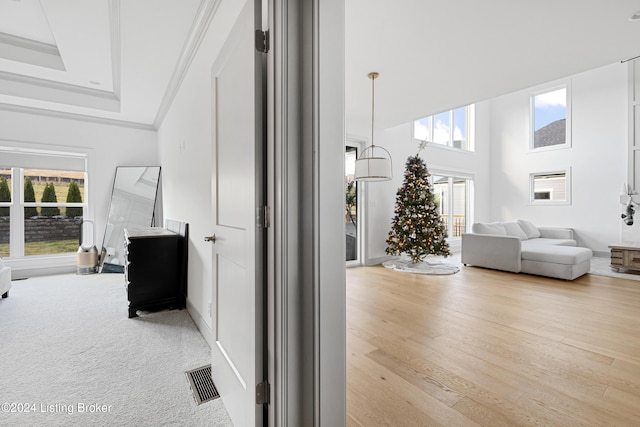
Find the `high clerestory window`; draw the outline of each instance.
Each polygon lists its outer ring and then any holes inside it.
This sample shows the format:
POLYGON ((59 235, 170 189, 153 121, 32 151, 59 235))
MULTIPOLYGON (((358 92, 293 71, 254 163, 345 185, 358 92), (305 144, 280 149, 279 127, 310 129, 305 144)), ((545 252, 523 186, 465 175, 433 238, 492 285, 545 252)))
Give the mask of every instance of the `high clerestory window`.
POLYGON ((427 141, 457 149, 468 151, 474 151, 473 142, 473 134, 474 110, 473 105, 461 107, 423 118, 414 121, 413 138, 420 141, 427 141))

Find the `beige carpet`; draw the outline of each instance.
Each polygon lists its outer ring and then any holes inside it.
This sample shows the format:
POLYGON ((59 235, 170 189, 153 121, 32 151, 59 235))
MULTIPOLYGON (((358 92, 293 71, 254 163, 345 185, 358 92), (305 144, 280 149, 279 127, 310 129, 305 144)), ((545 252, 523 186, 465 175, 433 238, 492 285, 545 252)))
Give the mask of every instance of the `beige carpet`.
POLYGON ((127 318, 127 303, 123 274, 100 274, 87 276, 67 275, 34 278, 13 282, 9 297, 0 301, 0 426, 232 426, 221 399, 197 405, 184 372, 210 363, 210 350, 186 311, 165 311, 134 319, 127 318))

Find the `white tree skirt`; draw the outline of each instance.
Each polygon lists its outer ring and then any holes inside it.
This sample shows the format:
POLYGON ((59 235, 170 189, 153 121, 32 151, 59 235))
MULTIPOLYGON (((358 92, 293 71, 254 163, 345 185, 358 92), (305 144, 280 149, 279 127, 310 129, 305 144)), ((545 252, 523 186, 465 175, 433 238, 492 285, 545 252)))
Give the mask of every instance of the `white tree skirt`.
POLYGON ((383 266, 397 271, 421 274, 443 275, 448 274, 454 274, 460 271, 459 266, 440 261, 421 261, 417 263, 412 263, 411 259, 398 259, 387 261, 382 263, 383 266))

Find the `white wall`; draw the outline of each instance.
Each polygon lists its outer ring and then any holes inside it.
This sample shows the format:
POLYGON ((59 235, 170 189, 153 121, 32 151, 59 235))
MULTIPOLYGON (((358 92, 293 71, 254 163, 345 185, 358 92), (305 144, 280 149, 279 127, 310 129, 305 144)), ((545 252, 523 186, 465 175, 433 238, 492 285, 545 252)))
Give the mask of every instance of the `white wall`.
MULTIPOLYGON (((374 264, 384 261, 387 257, 385 253, 386 241, 391 225, 395 204, 396 191, 402 184, 406 161, 408 157, 416 154, 418 150, 418 142, 413 139, 413 123, 410 123, 385 130, 376 130, 374 136, 375 143, 385 148, 390 152, 393 162, 393 177, 392 181, 366 183, 366 204, 365 235, 366 243, 364 264, 374 264)), ((489 217, 489 204, 480 202, 490 198, 490 147, 487 142, 488 138, 489 103, 478 103, 475 108, 476 124, 475 136, 476 142, 475 152, 468 152, 444 147, 431 143, 421 154, 430 172, 436 169, 440 171, 457 172, 473 176, 475 185, 475 204, 471 220, 489 217)), ((348 134, 358 139, 357 135, 370 135, 370 129, 357 129, 348 127, 348 134)), ((450 240, 451 249, 456 250, 457 243, 450 240)), ((370 137, 363 136, 359 139, 366 140, 368 146, 370 137)))
POLYGON ((211 328, 210 307, 212 296, 211 244, 204 242, 204 236, 211 234, 213 225, 211 186, 213 164, 211 122, 211 67, 242 7, 245 2, 221 2, 174 101, 158 131, 159 153, 163 171, 163 187, 164 217, 189 223, 190 242, 189 247, 188 291, 189 310, 206 338, 210 338, 203 326, 211 328))
MULTIPOLYGON (((573 76, 564 80, 550 83, 549 87, 565 81, 570 83, 572 96, 572 148, 533 153, 528 153, 529 123, 529 95, 544 86, 528 89, 476 104, 475 153, 469 153, 443 148, 433 144, 421 153, 430 171, 437 169, 463 172, 474 176, 475 200, 471 221, 478 222, 517 219, 528 219, 541 226, 563 226, 575 228, 579 244, 602 254, 608 251, 607 245, 620 239, 624 227, 621 220, 620 190, 627 177, 627 67, 623 64, 613 64, 573 76), (572 204, 564 206, 534 206, 529 203, 529 173, 548 171, 569 167, 572 175, 572 204)), ((408 156, 417 153, 417 144, 411 139, 412 123, 385 130, 375 130, 375 143, 388 149, 393 159, 394 179, 388 182, 367 183, 366 198, 365 263, 374 264, 384 260, 387 237, 395 204, 395 192, 402 182, 405 162, 408 156)), ((348 134, 358 139, 369 141, 370 129, 350 127, 347 122, 348 134)))
MULTIPOLYGON (((638 155, 640 154, 640 59, 628 62, 629 83, 628 92, 629 107, 628 112, 630 119, 629 134, 628 165, 628 189, 633 193, 633 200, 636 204, 635 209, 637 213, 640 202, 640 162, 638 155)), ((622 227, 621 240, 627 242, 634 242, 640 241, 640 228, 638 225, 638 217, 634 217, 634 221, 635 225, 622 227)), ((621 196, 621 203, 627 204, 629 200, 628 195, 621 196)), ((622 208, 622 211, 626 213, 626 209, 622 208)))
MULTIPOLYGON (((158 165, 157 136, 155 131, 49 116, 7 111, 0 111, 0 146, 69 152, 88 153, 88 217, 94 219, 96 227, 96 244, 101 247, 110 200, 116 166, 158 165)), ((48 274, 47 271, 38 272, 37 268, 43 265, 42 260, 34 264, 27 261, 21 263, 18 269, 27 268, 30 274, 48 274)), ((66 271, 75 271, 76 258, 74 254, 63 261, 66 271)))
MULTIPOLYGON (((625 64, 615 64, 579 74, 555 83, 570 82, 572 98, 572 148, 533 153, 528 152, 529 124, 529 100, 532 90, 545 88, 542 86, 496 98, 491 101, 491 181, 490 216, 477 218, 483 221, 523 219, 531 220, 538 226, 563 226, 575 228, 578 244, 599 252, 608 252, 607 245, 620 239, 621 226, 619 197, 622 185, 627 179, 627 69, 625 64), (571 167, 572 179, 572 201, 570 205, 556 206, 534 206, 529 203, 529 173, 550 171, 571 167)), ((483 146, 488 141, 480 141, 483 146)))

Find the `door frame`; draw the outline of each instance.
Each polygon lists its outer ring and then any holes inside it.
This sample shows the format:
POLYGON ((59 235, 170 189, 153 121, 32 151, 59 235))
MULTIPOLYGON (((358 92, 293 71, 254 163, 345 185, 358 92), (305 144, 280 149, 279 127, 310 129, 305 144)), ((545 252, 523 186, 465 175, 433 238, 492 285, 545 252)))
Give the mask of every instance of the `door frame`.
POLYGON ((344 115, 345 0, 270 0, 270 26, 273 50, 268 61, 270 73, 268 101, 274 112, 269 117, 268 151, 270 170, 268 198, 273 213, 268 243, 273 256, 269 258, 269 378, 273 397, 269 415, 269 425, 287 425, 344 426, 346 422, 346 317, 344 219, 344 178, 334 171, 343 169, 345 136, 344 115))

